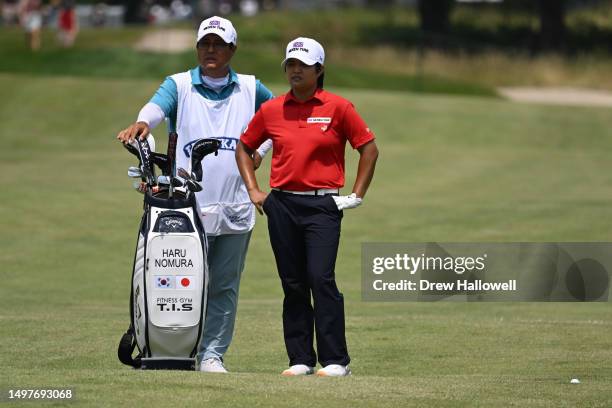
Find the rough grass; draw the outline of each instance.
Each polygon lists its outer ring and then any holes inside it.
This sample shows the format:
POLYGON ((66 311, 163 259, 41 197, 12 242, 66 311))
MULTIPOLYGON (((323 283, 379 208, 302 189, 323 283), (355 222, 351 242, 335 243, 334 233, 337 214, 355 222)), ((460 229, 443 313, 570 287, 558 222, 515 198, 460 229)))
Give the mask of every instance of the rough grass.
MULTIPOLYGON (((188 69, 197 65, 195 50, 169 55, 134 50, 133 46, 141 36, 146 35, 148 29, 129 29, 84 30, 73 49, 66 50, 58 47, 51 32, 45 32, 42 51, 34 54, 25 47, 18 29, 6 29, 0 43, 0 72, 13 73, 22 73, 31 75, 88 76, 110 78, 149 78, 161 81, 168 75, 188 69)), ((379 68, 374 63, 363 66, 332 57, 326 63, 326 85, 346 87, 411 91, 429 93, 458 94, 488 96, 495 96, 496 92, 491 87, 479 85, 474 81, 451 79, 442 75, 432 75, 422 72, 395 72, 379 68)), ((253 73, 267 84, 285 81, 283 72, 280 67, 286 42, 272 44, 241 41, 239 50, 232 61, 232 65, 238 72, 253 73)), ((384 66, 384 61, 379 61, 380 67, 384 66)))
MULTIPOLYGON (((120 365, 116 358, 116 345, 128 322, 128 293, 133 246, 141 208, 141 196, 133 192, 124 172, 134 161, 114 140, 116 132, 134 119, 135 113, 157 87, 157 81, 0 75, 0 87, 9 97, 0 101, 0 183, 4 192, 0 201, 0 255, 1 387, 74 387, 77 401, 54 406, 124 406, 128 405, 292 407, 317 404, 333 407, 404 407, 408 406, 469 407, 607 407, 612 399, 611 383, 612 336, 609 303, 589 304, 503 303, 364 303, 360 295, 360 243, 378 241, 609 241, 612 219, 609 158, 612 136, 612 120, 608 109, 569 108, 520 105, 484 98, 415 95, 411 93, 340 90, 341 94, 352 99, 378 137, 381 154, 375 180, 362 208, 345 212, 337 276, 346 300, 347 335, 354 376, 346 379, 282 378, 279 373, 287 364, 281 333, 281 294, 263 217, 258 219, 242 282, 236 337, 226 359, 231 375, 219 376, 185 372, 137 372, 120 365), (573 377, 581 378, 581 385, 568 384, 573 377)), ((355 177, 355 153, 348 150, 348 186, 355 177)), ((259 173, 260 184, 265 185, 268 163, 259 173)), ((163 149, 163 129, 155 132, 163 149)))
MULTIPOLYGON (((253 18, 231 16, 239 32, 240 46, 233 65, 245 72, 253 72, 267 82, 283 82, 279 64, 287 41, 298 36, 310 36, 318 39, 327 47, 328 83, 335 86, 440 93, 479 95, 494 95, 493 88, 500 86, 577 86, 612 90, 610 47, 612 40, 612 2, 605 0, 583 6, 572 4, 567 13, 567 48, 559 53, 547 54, 538 49, 538 20, 535 10, 519 9, 512 1, 494 5, 476 5, 456 4, 451 15, 451 32, 437 39, 447 51, 419 51, 424 37, 419 28, 418 16, 412 7, 372 9, 347 9, 288 12, 264 12, 253 18)), ((193 51, 177 55, 153 54, 133 51, 132 46, 149 29, 136 27, 101 30, 83 30, 79 35, 76 47, 69 51, 59 49, 53 32, 45 32, 42 52, 34 56, 26 50, 22 33, 18 29, 4 27, 0 36, 0 72, 26 72, 32 74, 42 74, 161 79, 167 75, 195 64, 193 51)), ((192 24, 184 24, 177 27, 193 31, 192 24)))

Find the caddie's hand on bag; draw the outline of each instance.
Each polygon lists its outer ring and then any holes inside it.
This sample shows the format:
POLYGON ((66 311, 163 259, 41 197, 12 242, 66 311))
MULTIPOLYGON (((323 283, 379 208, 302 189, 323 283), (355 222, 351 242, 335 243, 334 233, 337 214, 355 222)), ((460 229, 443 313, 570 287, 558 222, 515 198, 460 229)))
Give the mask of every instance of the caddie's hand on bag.
POLYGON ((125 129, 119 132, 116 138, 124 143, 131 143, 137 136, 142 140, 144 140, 150 132, 150 128, 148 124, 144 122, 136 122, 131 125, 125 129))
POLYGON ((335 202, 338 209, 339 210, 357 208, 362 202, 362 198, 357 197, 355 193, 345 196, 332 196, 335 202))

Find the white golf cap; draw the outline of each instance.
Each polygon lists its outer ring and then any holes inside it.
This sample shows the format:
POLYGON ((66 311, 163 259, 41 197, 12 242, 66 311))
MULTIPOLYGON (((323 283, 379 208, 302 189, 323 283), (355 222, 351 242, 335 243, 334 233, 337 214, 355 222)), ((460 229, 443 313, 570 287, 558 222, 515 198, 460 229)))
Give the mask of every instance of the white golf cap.
POLYGON ((205 36, 209 34, 215 34, 222 38, 224 42, 228 43, 237 44, 237 33, 232 23, 228 20, 217 16, 214 16, 207 19, 203 20, 198 29, 196 43, 200 41, 205 36))
POLYGON ((293 58, 297 59, 308 65, 313 65, 317 63, 324 64, 325 56, 324 50, 321 44, 316 41, 316 40, 304 37, 298 37, 288 43, 286 50, 286 56, 281 65, 284 67, 288 59, 293 58))

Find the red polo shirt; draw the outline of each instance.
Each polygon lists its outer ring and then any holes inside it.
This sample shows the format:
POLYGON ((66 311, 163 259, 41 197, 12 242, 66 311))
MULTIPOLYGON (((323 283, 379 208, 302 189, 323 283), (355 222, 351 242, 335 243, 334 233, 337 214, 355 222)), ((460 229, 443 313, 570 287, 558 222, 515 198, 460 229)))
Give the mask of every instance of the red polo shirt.
POLYGON ((345 178, 345 163, 344 156, 346 141, 355 149, 373 140, 374 136, 363 120, 358 114, 350 101, 319 88, 309 100, 300 103, 291 92, 264 103, 254 116, 240 139, 243 144, 252 149, 256 149, 269 137, 273 142, 273 155, 271 164, 270 187, 296 191, 305 191, 326 188, 340 188, 344 186, 345 178))

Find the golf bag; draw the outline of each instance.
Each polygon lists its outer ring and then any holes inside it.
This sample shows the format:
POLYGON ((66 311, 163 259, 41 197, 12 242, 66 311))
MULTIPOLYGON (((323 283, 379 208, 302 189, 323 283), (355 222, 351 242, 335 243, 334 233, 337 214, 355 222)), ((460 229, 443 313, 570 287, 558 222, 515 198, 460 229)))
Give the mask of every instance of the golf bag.
POLYGON ((144 196, 144 212, 140 224, 133 263, 130 298, 130 326, 121 339, 118 349, 118 358, 124 364, 143 369, 174 369, 195 370, 195 359, 206 312, 208 279, 207 248, 205 233, 199 217, 195 194, 185 190, 175 191, 171 184, 168 189, 151 188, 149 184, 154 178, 150 175, 152 164, 147 146, 137 145, 143 181, 147 186, 144 196), (132 357, 137 347, 137 355, 132 357))

